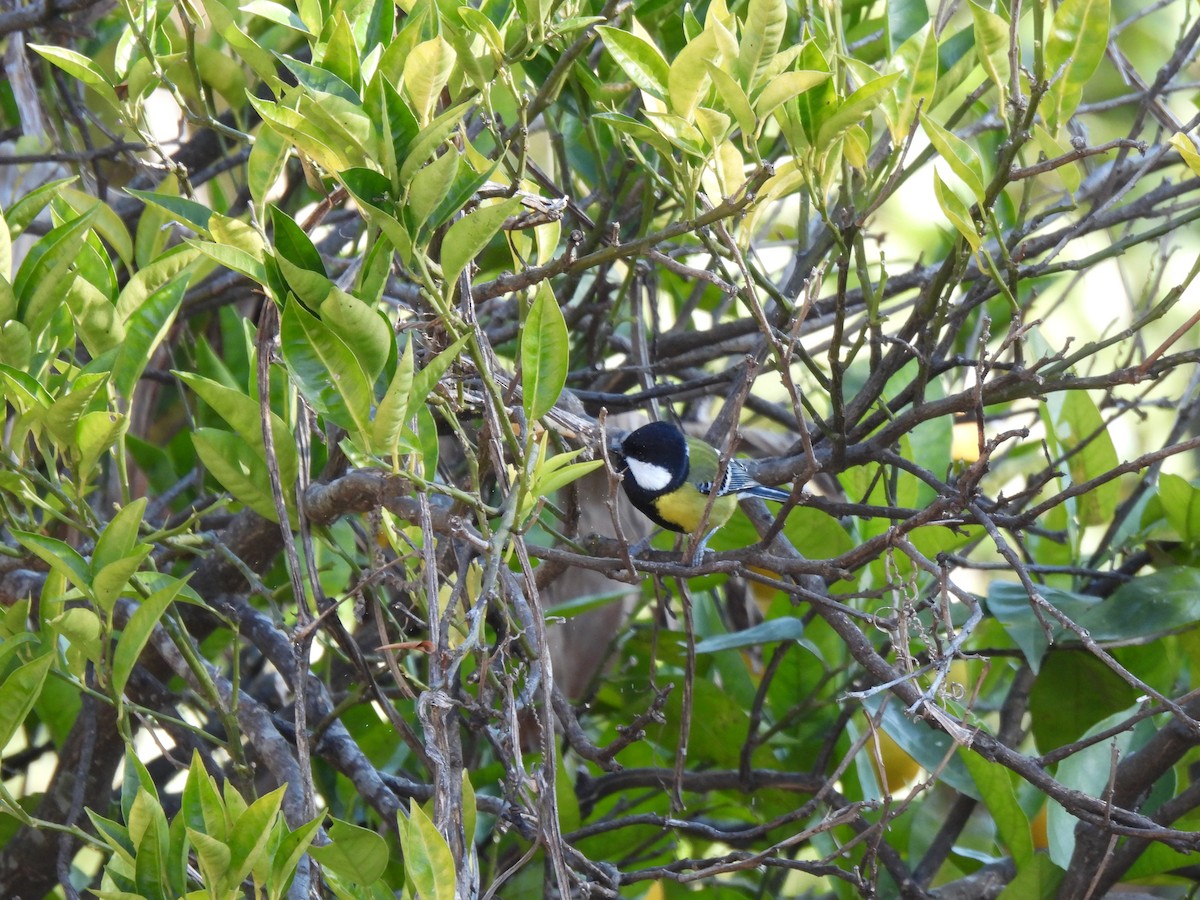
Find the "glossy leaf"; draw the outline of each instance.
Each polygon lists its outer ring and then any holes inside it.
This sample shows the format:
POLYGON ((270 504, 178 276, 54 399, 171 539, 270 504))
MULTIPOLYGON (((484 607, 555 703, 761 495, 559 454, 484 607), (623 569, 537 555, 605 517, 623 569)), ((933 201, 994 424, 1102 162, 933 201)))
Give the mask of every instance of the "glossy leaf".
POLYGON ((896 85, 896 95, 893 101, 885 104, 892 138, 897 145, 902 145, 906 138, 919 110, 929 111, 935 94, 938 72, 938 42, 933 29, 929 28, 922 34, 913 35, 901 47, 893 64, 905 75, 896 85))
POLYGON ((549 412, 557 402, 562 392, 569 369, 569 336, 564 318, 548 282, 541 282, 522 329, 521 348, 523 403, 527 419, 532 422, 549 412))
POLYGON ((455 222, 447 232, 443 241, 441 265, 444 284, 452 289, 459 276, 500 230, 507 218, 517 212, 521 200, 514 197, 489 206, 482 207, 455 222))
POLYGON ((1052 85, 1044 100, 1043 117, 1052 134, 1073 114, 1081 99, 1084 85, 1090 80, 1103 58, 1108 42, 1110 22, 1110 0, 1065 0, 1055 11, 1045 49, 1046 78, 1053 78, 1061 71, 1061 76, 1052 85))
POLYGON ((210 218, 214 214, 211 209, 193 200, 168 194, 158 193, 127 188, 126 192, 148 204, 154 205, 169 213, 175 219, 201 233, 207 233, 210 218))
POLYGON ((108 523, 97 540, 92 558, 92 570, 96 571, 129 555, 138 544, 138 535, 147 502, 146 497, 141 497, 124 506, 108 523))
POLYGON ((399 444, 408 419, 414 374, 414 351, 411 340, 401 352, 393 377, 372 418, 371 445, 375 453, 396 457, 399 453, 399 444))
POLYGON ((1170 138, 1169 142, 1180 154, 1187 166, 1194 175, 1200 177, 1200 156, 1191 140, 1181 132, 1177 132, 1170 138))
POLYGON ((667 79, 671 110, 684 119, 690 121, 710 82, 707 68, 719 60, 720 52, 713 32, 706 31, 685 46, 670 65, 667 79))
POLYGON ((397 150, 397 159, 403 159, 399 174, 399 181, 402 186, 408 185, 419 169, 437 150, 457 128, 468 107, 467 103, 460 103, 444 111, 425 127, 414 137, 404 153, 397 150))
POLYGON ((825 149, 838 137, 852 126, 860 123, 876 109, 884 100, 894 84, 900 77, 899 73, 892 73, 877 78, 863 85, 839 104, 834 112, 822 121, 817 136, 816 144, 819 149, 825 149))
MULTIPOLYGON (((270 476, 265 464, 240 437, 231 433, 211 428, 199 428, 192 435, 192 441, 199 459, 210 474, 239 502, 249 507, 270 521, 279 522, 270 488, 270 476)), ((285 501, 291 501, 291 491, 285 491, 285 501)))
POLYGON ((369 415, 373 397, 371 384, 354 353, 335 332, 296 302, 288 302, 284 309, 281 324, 281 350, 287 368, 305 396, 317 411, 353 433, 369 433, 369 415))
POLYGON ((18 313, 21 320, 35 336, 43 331, 58 308, 62 297, 75 277, 71 270, 84 243, 94 215, 93 211, 56 227, 38 241, 23 261, 13 282, 13 289, 18 301, 18 313))
POLYGON ((27 44, 28 48, 39 54, 72 77, 86 85, 94 91, 112 107, 117 108, 120 104, 111 81, 92 58, 63 47, 34 44, 27 44))
POLYGON ((926 115, 921 114, 921 122, 928 137, 943 159, 970 190, 977 203, 983 204, 986 198, 982 163, 975 151, 965 142, 926 115))
POLYGON ((596 30, 609 53, 634 84, 660 100, 665 100, 669 93, 668 87, 670 68, 658 47, 635 34, 610 26, 597 26, 596 30))
POLYGON ((935 167, 934 173, 935 195, 943 213, 957 231, 968 243, 974 251, 978 251, 982 242, 977 229, 974 224, 969 208, 944 182, 935 167))
POLYGON ((1018 804, 1012 775, 1007 769, 968 752, 959 754, 981 794, 983 802, 996 825, 1001 842, 1008 849, 1019 868, 1034 855, 1034 849, 1029 820, 1018 804))
POLYGON ((760 84, 760 79, 778 50, 787 25, 788 9, 785 0, 750 0, 747 8, 746 19, 742 32, 734 71, 739 82, 748 94, 760 84))
POLYGON ((1200 491, 1181 477, 1173 474, 1164 473, 1159 476, 1158 496, 1168 520, 1181 539, 1187 543, 1200 543, 1200 491))
POLYGON ((426 900, 453 900, 456 896, 456 875, 453 857, 445 840, 415 801, 410 807, 407 819, 401 813, 398 817, 401 846, 404 852, 406 881, 412 885, 414 895, 426 900))
POLYGON ((997 89, 997 107, 1002 117, 1007 115, 1007 99, 1011 73, 1009 53, 1010 39, 1008 22, 1001 16, 982 6, 973 0, 969 2, 974 24, 975 49, 980 64, 997 89))
MULTIPOLYGON (((121 345, 113 366, 112 383, 124 398, 131 396, 138 381, 171 327, 180 309, 190 278, 186 265, 176 268, 183 260, 177 255, 165 270, 159 270, 155 275, 166 276, 166 271, 175 270, 173 275, 130 312, 125 322, 125 339, 121 345)), ((146 279, 124 300, 130 305, 158 279, 146 279)), ((118 314, 122 313, 122 302, 118 301, 118 314)))
MULTIPOLYGON (((317 861, 343 878, 362 886, 371 885, 383 875, 389 856, 386 842, 374 831, 339 820, 335 820, 329 830, 330 844, 312 848, 310 852, 317 861)), ((405 857, 406 871, 411 862, 406 851, 405 857)))
POLYGON ((754 101, 754 113, 760 120, 765 119, 778 107, 812 88, 829 80, 829 73, 819 71, 794 71, 782 74, 768 83, 754 101))
POLYGON ((43 653, 11 671, 0 685, 0 746, 7 746, 17 730, 29 715, 43 688, 44 683, 54 661, 53 653, 43 653))
MULTIPOLYGON (((1055 438, 1067 457, 1066 462, 1073 484, 1082 484, 1118 466, 1119 460, 1105 421, 1095 403, 1086 391, 1078 390, 1061 395, 1044 409, 1043 413, 1052 417, 1055 438)), ((1110 522, 1120 498, 1120 483, 1116 480, 1109 480, 1075 499, 1077 519, 1083 525, 1104 524, 1110 522)))
POLYGON ((407 58, 404 68, 404 79, 405 91, 413 105, 418 120, 421 125, 428 124, 439 101, 440 96, 448 81, 457 58, 454 48, 439 35, 414 47, 407 58))

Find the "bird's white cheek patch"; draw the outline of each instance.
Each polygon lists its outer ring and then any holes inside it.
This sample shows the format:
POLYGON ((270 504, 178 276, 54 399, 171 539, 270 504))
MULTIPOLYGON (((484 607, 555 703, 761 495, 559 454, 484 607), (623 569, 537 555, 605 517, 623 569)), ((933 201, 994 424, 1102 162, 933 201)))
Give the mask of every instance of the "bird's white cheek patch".
POLYGON ((665 489, 671 483, 672 475, 669 470, 661 466, 627 457, 626 461, 631 475, 638 486, 648 491, 657 491, 665 489))

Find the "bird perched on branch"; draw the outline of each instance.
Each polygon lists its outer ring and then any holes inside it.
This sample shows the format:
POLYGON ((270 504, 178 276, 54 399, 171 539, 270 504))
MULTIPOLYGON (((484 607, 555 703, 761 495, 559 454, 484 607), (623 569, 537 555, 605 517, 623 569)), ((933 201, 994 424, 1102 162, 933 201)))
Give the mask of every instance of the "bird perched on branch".
MULTIPOLYGON (((656 422, 645 425, 626 435, 612 446, 616 468, 623 476, 623 487, 630 501, 637 509, 663 528, 690 535, 699 529, 720 469, 720 458, 716 449, 702 440, 685 435, 678 427, 666 422, 656 422)), ((790 498, 787 492, 765 486, 754 480, 740 462, 731 458, 726 467, 707 518, 708 531, 696 551, 696 561, 702 556, 706 541, 733 515, 739 495, 784 502, 790 498)))

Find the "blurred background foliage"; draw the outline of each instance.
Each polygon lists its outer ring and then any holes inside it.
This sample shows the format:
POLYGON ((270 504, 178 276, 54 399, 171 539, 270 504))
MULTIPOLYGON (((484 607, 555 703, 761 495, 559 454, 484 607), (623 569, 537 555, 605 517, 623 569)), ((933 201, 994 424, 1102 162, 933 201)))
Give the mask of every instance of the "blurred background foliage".
POLYGON ((0 85, 0 388, 5 410, 0 473, 0 883, 11 897, 350 897, 705 896, 1101 897, 1119 887, 1184 897, 1195 883, 1200 491, 1194 481, 1197 409, 1197 9, 1187 1, 917 2, 491 0, 56 2, 0 12, 6 78, 0 85), (605 435, 666 417, 746 461, 761 482, 796 486, 782 511, 751 501, 714 537, 700 566, 671 534, 634 559, 629 548, 651 534, 605 466, 605 435))

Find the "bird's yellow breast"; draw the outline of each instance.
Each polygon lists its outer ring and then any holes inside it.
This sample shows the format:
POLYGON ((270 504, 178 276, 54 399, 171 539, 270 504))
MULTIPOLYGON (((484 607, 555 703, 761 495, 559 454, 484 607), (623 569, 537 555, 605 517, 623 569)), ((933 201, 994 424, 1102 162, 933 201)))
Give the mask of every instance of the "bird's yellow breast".
MULTIPOLYGON (((662 519, 675 525, 684 533, 693 533, 698 529, 708 498, 689 484, 686 484, 678 490, 659 497, 655 501, 656 510, 662 519)), ((715 499, 707 521, 707 531, 721 526, 731 517, 736 507, 737 500, 733 494, 715 499)))

